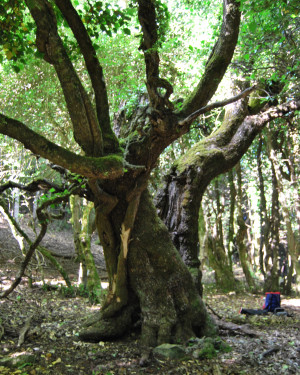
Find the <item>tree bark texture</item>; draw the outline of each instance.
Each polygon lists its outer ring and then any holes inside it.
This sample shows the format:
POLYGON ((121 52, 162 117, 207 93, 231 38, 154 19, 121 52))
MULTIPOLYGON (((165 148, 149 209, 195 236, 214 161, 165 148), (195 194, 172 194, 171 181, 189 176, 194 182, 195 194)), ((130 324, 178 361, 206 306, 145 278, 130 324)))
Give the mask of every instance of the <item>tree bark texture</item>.
MULTIPOLYGON (((160 343, 186 339, 194 335, 211 335, 217 332, 194 285, 190 273, 182 261, 170 238, 166 227, 158 217, 148 192, 144 191, 141 196, 132 233, 129 251, 125 251, 127 241, 126 232, 126 220, 120 224, 120 217, 126 218, 126 210, 123 204, 116 205, 107 218, 106 228, 102 225, 105 219, 97 217, 97 223, 101 224, 98 228, 106 257, 110 281, 110 288, 107 302, 99 314, 87 323, 88 327, 80 334, 83 339, 96 340, 118 336, 128 330, 137 318, 141 319, 142 343, 147 346, 152 346, 160 343), (122 236, 116 235, 116 228, 121 225, 125 228, 122 236), (111 248, 118 249, 124 248, 115 257, 111 257, 111 248)), ((102 215, 98 210, 98 215, 102 215)))
MULTIPOLYGON (((198 267, 199 263, 198 256, 198 215, 201 201, 206 188, 215 177, 231 169, 248 149, 255 137, 259 134, 266 124, 276 118, 279 108, 268 110, 259 115, 251 115, 251 108, 249 108, 247 99, 243 99, 227 107, 224 119, 220 128, 209 136, 199 142, 194 146, 174 164, 169 173, 165 178, 163 186, 158 193, 155 200, 159 215, 165 223, 172 237, 174 244, 188 266, 198 267)), ((283 105, 282 109, 287 108, 283 105)))
POLYGON ((239 159, 249 146, 253 138, 245 142, 244 132, 250 124, 243 124, 244 119, 247 113, 247 101, 242 101, 239 103, 235 103, 228 109, 221 127, 218 131, 197 144, 175 163, 170 172, 166 177, 164 183, 164 187, 159 192, 156 198, 156 204, 160 217, 162 218, 171 234, 173 242, 187 265, 192 268, 199 269, 198 248, 198 219, 200 204, 206 188, 213 178, 231 168, 239 159))

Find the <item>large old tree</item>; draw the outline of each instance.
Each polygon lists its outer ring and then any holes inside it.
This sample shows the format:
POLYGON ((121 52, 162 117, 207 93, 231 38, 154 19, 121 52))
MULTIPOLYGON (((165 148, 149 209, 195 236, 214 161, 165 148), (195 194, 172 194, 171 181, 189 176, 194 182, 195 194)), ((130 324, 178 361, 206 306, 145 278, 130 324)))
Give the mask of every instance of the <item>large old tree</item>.
MULTIPOLYGON (((171 101, 172 85, 160 75, 160 61, 158 51, 161 21, 157 18, 158 0, 138 0, 136 3, 142 38, 139 48, 144 52, 148 104, 136 112, 124 129, 118 129, 119 139, 114 132, 110 114, 104 73, 96 54, 95 45, 79 13, 70 0, 27 0, 16 2, 20 9, 28 10, 36 26, 36 47, 45 61, 53 66, 61 85, 73 128, 74 138, 82 151, 77 153, 61 147, 42 135, 30 129, 30 125, 4 115, 0 114, 0 132, 21 142, 27 149, 61 167, 86 179, 85 196, 94 202, 97 228, 104 250, 109 280, 109 292, 101 311, 88 321, 88 326, 81 334, 81 338, 95 340, 117 337, 133 326, 138 316, 142 322, 142 341, 146 346, 194 336, 215 334, 215 327, 206 310, 188 267, 197 268, 197 232, 195 224, 203 191, 213 177, 232 167, 244 153, 265 122, 275 116, 283 115, 299 106, 299 102, 292 102, 274 112, 268 112, 261 119, 252 117, 244 121, 249 112, 245 98, 254 88, 248 88, 231 99, 208 106, 231 61, 238 38, 241 14, 238 0, 223 0, 223 18, 219 36, 205 66, 204 72, 198 84, 185 99, 178 110, 171 101), (159 157, 166 147, 190 130, 190 126, 198 116, 214 108, 242 99, 229 114, 219 131, 194 149, 194 158, 179 161, 164 191, 164 217, 169 228, 174 233, 171 237, 166 226, 158 216, 147 187, 151 172, 156 165, 159 157), (72 62, 70 51, 74 46, 74 39, 86 66, 93 93, 89 95, 72 62), (63 18, 74 35, 73 47, 69 49, 59 30, 63 18), (173 206, 180 205, 184 210, 175 210, 177 230, 170 223, 173 206), (179 184, 174 198, 170 181, 179 184)), ((5 33, 14 31, 14 27, 6 29, 5 33)))

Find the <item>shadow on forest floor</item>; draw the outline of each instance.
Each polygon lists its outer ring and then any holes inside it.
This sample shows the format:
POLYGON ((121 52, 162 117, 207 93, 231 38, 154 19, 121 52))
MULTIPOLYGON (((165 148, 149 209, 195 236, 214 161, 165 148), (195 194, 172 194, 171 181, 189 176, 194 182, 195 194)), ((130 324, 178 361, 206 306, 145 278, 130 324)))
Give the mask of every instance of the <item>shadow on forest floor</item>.
MULTIPOLYGON (((41 276, 32 263, 32 270, 36 281, 30 289, 25 278, 17 289, 7 298, 0 301, 0 322, 4 330, 1 342, 0 365, 0 374, 21 374, 26 375, 53 374, 57 375, 74 374, 78 375, 159 374, 211 374, 215 375, 230 374, 299 374, 300 362, 300 298, 282 298, 282 305, 293 317, 261 316, 248 317, 239 314, 240 307, 251 308, 262 308, 262 296, 245 293, 224 293, 216 291, 211 284, 204 285, 204 300, 224 321, 246 329, 220 330, 220 337, 232 347, 232 352, 221 354, 216 358, 203 360, 188 358, 182 361, 168 360, 152 356, 146 367, 141 367, 139 363, 141 354, 138 334, 133 334, 115 342, 84 343, 77 340, 77 334, 85 317, 99 307, 90 305, 87 298, 65 296, 62 288, 48 288, 39 283, 41 276), (10 369, 3 359, 21 356, 28 353, 24 363, 10 369), (27 321, 29 325, 29 330, 24 342, 18 346, 22 329, 27 321)), ((0 221, 0 275, 1 289, 9 285, 18 269, 21 258, 17 245, 5 224, 0 221)), ((45 245, 53 251, 60 251, 66 255, 74 252, 71 232, 65 231, 47 233, 45 245)), ((48 265, 43 268, 47 284, 63 283, 57 272, 48 265)), ((76 280, 77 266, 72 259, 61 259, 72 279, 76 280)), ((105 274, 103 259, 98 247, 94 244, 94 251, 97 255, 96 260, 103 278, 105 274)))

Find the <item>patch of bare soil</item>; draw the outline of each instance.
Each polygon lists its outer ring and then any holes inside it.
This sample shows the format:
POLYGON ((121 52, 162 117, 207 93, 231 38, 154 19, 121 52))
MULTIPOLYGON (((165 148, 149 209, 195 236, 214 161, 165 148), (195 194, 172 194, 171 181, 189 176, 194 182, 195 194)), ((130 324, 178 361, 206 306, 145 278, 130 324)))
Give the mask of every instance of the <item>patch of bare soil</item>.
MULTIPOLYGON (((40 282, 41 276, 36 259, 31 266, 35 278, 33 286, 30 290, 26 277, 9 297, 0 301, 0 324, 3 328, 0 353, 0 374, 15 374, 32 375, 47 374, 64 375, 68 374, 85 375, 146 374, 168 374, 172 375, 205 374, 221 375, 226 374, 299 374, 300 358, 300 299, 282 299, 282 305, 292 316, 255 316, 250 318, 239 314, 240 307, 251 308, 261 308, 262 304, 261 296, 244 293, 240 294, 231 293, 226 295, 206 286, 205 291, 205 301, 222 319, 220 335, 232 348, 232 352, 220 354, 217 358, 201 360, 190 357, 180 361, 168 360, 152 355, 144 366, 140 365, 141 351, 138 332, 114 342, 84 343, 77 339, 84 318, 100 307, 90 305, 88 299, 78 296, 69 296, 64 288, 48 288, 40 282), (4 359, 21 357, 28 354, 24 361, 12 367, 4 359), (23 342, 22 329, 27 326, 23 342)), ((0 279, 2 288, 7 287, 11 282, 18 269, 21 258, 18 247, 4 223, 0 223, 0 279)), ((48 233, 44 246, 66 256, 74 255, 72 236, 71 231, 64 231, 48 233)), ((47 283, 63 282, 58 273, 45 262, 44 270, 47 283)), ((59 258, 76 281, 77 267, 74 258, 59 258)), ((99 269, 103 271, 103 258, 99 247, 94 243, 94 251, 99 269)))

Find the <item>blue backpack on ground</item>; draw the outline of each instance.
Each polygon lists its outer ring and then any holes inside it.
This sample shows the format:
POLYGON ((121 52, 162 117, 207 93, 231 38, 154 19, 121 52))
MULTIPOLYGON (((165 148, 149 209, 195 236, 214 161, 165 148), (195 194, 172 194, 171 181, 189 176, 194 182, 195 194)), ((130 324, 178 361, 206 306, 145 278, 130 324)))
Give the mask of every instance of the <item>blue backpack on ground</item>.
POLYGON ((291 316, 293 315, 287 313, 283 308, 280 308, 280 292, 268 292, 266 293, 265 302, 262 310, 256 309, 247 309, 241 308, 240 310, 240 314, 253 315, 268 315, 269 312, 271 312, 278 316, 291 316))
POLYGON ((273 312, 276 310, 274 309, 280 308, 280 292, 266 292, 265 295, 266 295, 264 304, 263 309, 268 311, 269 312, 273 312))

